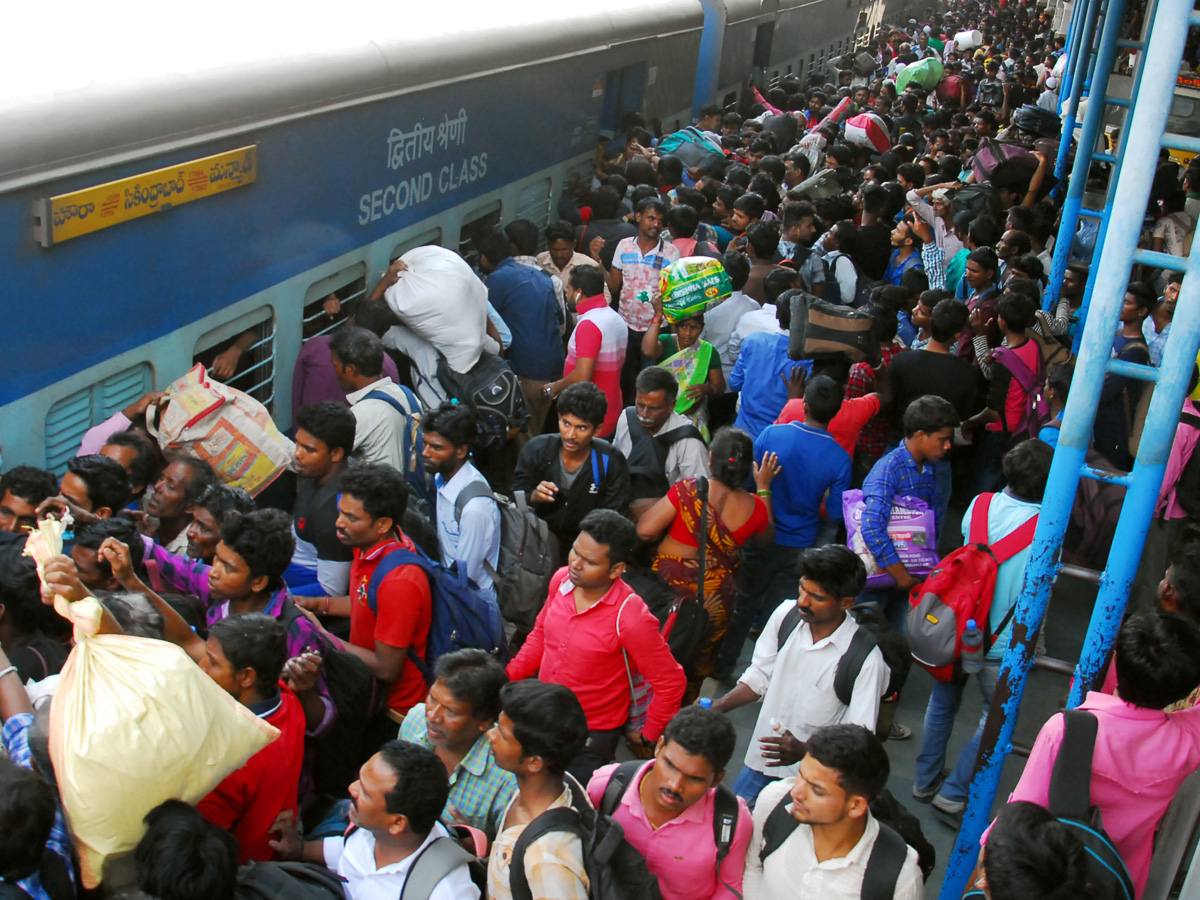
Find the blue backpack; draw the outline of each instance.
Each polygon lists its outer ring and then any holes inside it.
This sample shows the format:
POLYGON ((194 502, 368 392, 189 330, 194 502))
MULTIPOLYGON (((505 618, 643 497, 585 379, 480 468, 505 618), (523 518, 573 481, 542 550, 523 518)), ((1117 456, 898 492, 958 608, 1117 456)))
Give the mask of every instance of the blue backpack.
POLYGON ((367 586, 366 597, 368 608, 377 614, 377 591, 384 578, 399 566, 414 565, 425 571, 431 590, 432 608, 431 621, 424 660, 412 647, 408 647, 408 657, 417 667, 428 684, 433 684, 433 666, 441 655, 465 648, 483 649, 506 662, 508 654, 502 619, 497 601, 486 595, 454 566, 447 567, 432 559, 418 548, 415 552, 400 548, 391 551, 379 562, 367 586))
POLYGON ((408 388, 402 385, 395 385, 403 392, 409 408, 405 408, 396 398, 381 390, 374 390, 365 395, 362 400, 378 400, 386 403, 399 413, 404 420, 404 432, 402 438, 402 451, 406 462, 404 474, 407 483, 419 499, 428 505, 431 501, 430 483, 426 473, 423 455, 423 433, 420 422, 423 407, 416 395, 408 388))

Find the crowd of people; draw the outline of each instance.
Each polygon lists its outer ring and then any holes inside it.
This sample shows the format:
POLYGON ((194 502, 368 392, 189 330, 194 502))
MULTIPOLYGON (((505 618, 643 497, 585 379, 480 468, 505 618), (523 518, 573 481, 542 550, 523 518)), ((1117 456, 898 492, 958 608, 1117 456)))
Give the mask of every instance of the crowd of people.
MULTIPOLYGON (((518 426, 491 442, 469 396, 426 404, 418 386, 438 378, 386 337, 400 320, 383 299, 406 271, 398 261, 332 334, 308 341, 295 373, 292 469, 257 497, 226 483, 205 459, 160 450, 146 417, 172 397, 152 392, 91 430, 61 476, 24 464, 0 474, 0 835, 0 895, 65 900, 79 891, 76 858, 48 750, 49 707, 72 637, 48 602, 98 597, 107 611, 101 630, 172 642, 278 736, 194 805, 174 799, 151 810, 135 852, 101 882, 105 894, 185 900, 248 898, 266 871, 349 900, 404 897, 581 900, 588 897, 919 898, 932 865, 914 819, 888 791, 888 742, 915 739, 894 712, 907 675, 910 594, 931 572, 912 551, 1001 545, 976 644, 929 696, 912 796, 952 818, 964 810, 984 722, 952 764, 947 756, 954 719, 971 677, 990 708, 1071 382, 1072 354, 1096 236, 1080 226, 1055 306, 1042 310, 1061 206, 1054 187, 1063 40, 1042 5, 953 0, 948 13, 890 29, 829 71, 750 91, 737 110, 705 106, 695 127, 708 155, 690 163, 636 113, 598 150, 592 183, 572 186, 548 229, 518 219, 477 242, 488 315, 479 343, 503 360, 525 402, 518 426), (708 308, 677 314, 661 297, 663 271, 691 256, 718 260, 731 290, 708 308), (865 360, 846 352, 798 353, 793 316, 832 308, 871 328, 865 360), (440 612, 464 595, 508 619, 501 645, 468 644, 440 612), (70 516, 67 549, 39 573, 21 548, 40 518, 70 516), (738 766, 729 710, 759 705, 751 745, 738 766), (517 569, 531 540, 546 574, 517 569), (915 515, 919 540, 888 525, 915 515)), ((1089 793, 1138 896, 1146 883, 1156 827, 1178 787, 1200 761, 1200 554, 1188 528, 1200 515, 1200 408, 1185 404, 1140 576, 1104 682, 1081 704, 1095 724, 1089 793)), ((1081 839, 1052 805, 1056 758, 1077 727, 1056 715, 1043 727, 1015 792, 993 821, 971 888, 991 900, 1081 897, 1096 886, 1081 839)), ((1178 273, 1141 269, 1128 284, 1112 354, 1123 361, 1159 365, 1180 289, 1178 273)), ((1200 214, 1200 168, 1163 161, 1147 217, 1146 247, 1183 256, 1200 214)), ((1139 381, 1114 372, 1105 379, 1089 462, 1128 471, 1146 408, 1139 381)), ((1105 554, 1113 523, 1091 505, 1074 519, 1067 549, 1105 554)), ((123 802, 119 782, 95 804, 123 802)))

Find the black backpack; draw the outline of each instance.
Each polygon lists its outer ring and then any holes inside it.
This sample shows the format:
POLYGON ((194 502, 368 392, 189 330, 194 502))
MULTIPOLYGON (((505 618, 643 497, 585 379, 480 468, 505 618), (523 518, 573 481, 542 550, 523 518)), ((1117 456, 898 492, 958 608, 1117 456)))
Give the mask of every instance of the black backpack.
POLYGON ((251 862, 238 870, 235 900, 345 900, 344 881, 339 875, 323 865, 305 862, 251 862))
POLYGON ((454 398, 473 407, 479 416, 478 448, 483 451, 498 451, 510 437, 529 428, 530 416, 519 380, 506 361, 485 351, 476 364, 465 374, 452 371, 443 356, 439 358, 437 376, 445 390, 454 398))
POLYGON ((702 477, 697 480, 696 491, 702 502, 699 529, 697 587, 696 596, 687 596, 679 593, 658 574, 651 569, 627 570, 622 579, 640 596, 659 623, 659 629, 676 661, 683 667, 689 679, 693 678, 695 658, 707 634, 709 619, 704 594, 708 524, 708 479, 702 477))
MULTIPOLYGON (((43 852, 38 871, 43 890, 51 900, 75 900, 76 890, 67 866, 59 855, 47 847, 43 852)), ((0 900, 33 900, 25 890, 15 883, 6 881, 0 881, 0 900)))
POLYGON ((894 797, 885 787, 869 804, 871 814, 882 824, 888 825, 902 837, 907 845, 913 848, 918 853, 918 864, 924 880, 928 879, 936 864, 936 850, 923 833, 919 819, 894 797))
MULTIPOLYGON (((911 654, 903 637, 888 629, 880 614, 872 607, 851 608, 850 613, 861 626, 855 633, 848 648, 839 661, 834 680, 834 693, 843 705, 850 706, 854 684, 870 652, 878 646, 892 675, 883 696, 888 697, 898 692, 906 680, 912 664, 911 654)), ((776 647, 781 648, 797 627, 801 619, 798 607, 793 604, 780 623, 776 647)))
MULTIPOLYGON (((719 876, 720 867, 729 853, 736 831, 739 815, 738 798, 726 784, 718 784, 714 799, 713 837, 716 848, 716 868, 719 876)), ((619 764, 613 773, 606 787, 600 803, 600 812, 611 816, 626 793, 636 772, 644 764, 642 760, 630 760, 619 764)), ((741 895, 729 885, 724 886, 739 900, 741 895)))
POLYGON ((1064 712, 1064 734, 1052 771, 1048 794, 1048 809, 1080 839, 1086 851, 1090 896, 1096 900, 1133 900, 1135 895, 1133 882, 1126 865, 1103 828, 1100 811, 1090 803, 1090 791, 1093 753, 1098 727, 1096 716, 1086 710, 1074 709, 1064 712))
MULTIPOLYGON (((318 651, 322 657, 322 674, 338 715, 326 734, 314 742, 314 779, 317 792, 337 797, 344 796, 349 786, 356 778, 359 767, 369 755, 363 745, 366 727, 386 707, 387 690, 363 661, 350 652, 337 649, 330 641, 318 651)), ((303 614, 289 601, 284 606, 279 621, 286 627, 303 614)))
MULTIPOLYGON (((890 900, 894 895, 895 887, 907 856, 908 846, 901 835, 885 823, 879 822, 879 833, 867 861, 860 895, 863 900, 890 900)), ((768 816, 763 827, 760 860, 765 861, 767 857, 781 846, 800 824, 790 812, 791 798, 789 794, 785 794, 768 816)))
POLYGON ((703 441, 702 433, 693 425, 689 423, 668 431, 653 435, 638 421, 635 409, 629 408, 624 412, 631 442, 631 449, 628 455, 628 467, 632 499, 655 498, 665 496, 670 487, 665 471, 668 452, 675 443, 686 438, 693 438, 703 441))
POLYGON ((525 853, 532 842, 548 833, 562 831, 574 833, 580 837, 591 900, 662 900, 657 878, 649 872, 643 856, 625 840, 623 828, 609 816, 592 808, 584 791, 570 775, 565 778, 571 797, 571 806, 548 809, 531 821, 524 829, 515 843, 510 864, 510 889, 514 900, 533 900, 524 866, 525 853))
POLYGON ((954 191, 952 202, 952 207, 955 214, 962 212, 970 212, 974 218, 984 215, 989 215, 998 221, 1002 221, 1003 208, 1001 199, 992 184, 985 182, 980 183, 966 184, 954 191))

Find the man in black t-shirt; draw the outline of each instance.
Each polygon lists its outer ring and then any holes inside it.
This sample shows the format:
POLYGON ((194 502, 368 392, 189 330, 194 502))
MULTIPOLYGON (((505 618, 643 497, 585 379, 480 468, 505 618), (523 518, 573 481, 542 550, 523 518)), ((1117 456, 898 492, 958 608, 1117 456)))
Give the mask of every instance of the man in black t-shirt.
POLYGON ((345 596, 348 589, 353 551, 338 539, 335 525, 338 515, 337 502, 341 489, 341 480, 349 464, 349 456, 355 441, 356 419, 348 407, 335 401, 322 401, 303 407, 296 415, 294 464, 298 479, 297 495, 293 513, 293 528, 297 538, 295 556, 284 577, 291 593, 306 596, 345 596))
POLYGON ((971 362, 951 353, 951 347, 960 339, 969 314, 965 303, 946 295, 933 308, 930 324, 930 340, 924 348, 915 352, 896 354, 888 368, 889 382, 893 397, 890 439, 893 444, 903 438, 902 413, 912 401, 928 393, 949 400, 964 421, 976 412, 976 377, 971 362))

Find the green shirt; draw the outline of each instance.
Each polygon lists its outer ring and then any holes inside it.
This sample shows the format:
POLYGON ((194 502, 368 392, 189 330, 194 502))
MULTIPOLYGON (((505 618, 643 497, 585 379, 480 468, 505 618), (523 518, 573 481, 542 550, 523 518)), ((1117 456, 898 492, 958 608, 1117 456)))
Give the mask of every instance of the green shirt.
MULTIPOLYGON (((445 821, 451 822, 450 808, 454 808, 466 819, 468 824, 483 831, 491 841, 499 831, 507 805, 516 792, 516 777, 496 764, 487 736, 483 733, 449 777, 450 789, 444 816, 445 821)), ((424 704, 417 704, 407 713, 399 733, 401 739, 433 750, 433 746, 428 739, 424 704)))

